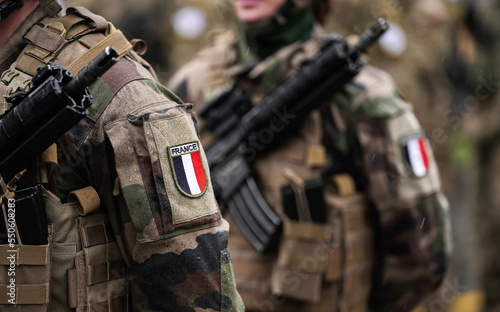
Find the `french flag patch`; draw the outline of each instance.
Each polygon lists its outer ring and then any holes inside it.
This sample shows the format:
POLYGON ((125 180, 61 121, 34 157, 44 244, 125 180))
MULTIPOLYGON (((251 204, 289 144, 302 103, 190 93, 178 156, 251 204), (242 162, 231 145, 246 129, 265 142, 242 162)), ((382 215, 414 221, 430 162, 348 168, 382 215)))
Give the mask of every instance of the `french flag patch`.
POLYGON ((429 165, 429 159, 427 151, 425 137, 420 133, 408 136, 403 140, 403 154, 408 167, 415 177, 423 177, 427 174, 429 165))
POLYGON ((199 146, 199 142, 194 142, 168 148, 168 153, 171 160, 172 169, 178 189, 185 195, 191 197, 198 197, 202 195, 207 188, 207 180, 206 175, 201 158, 199 146))

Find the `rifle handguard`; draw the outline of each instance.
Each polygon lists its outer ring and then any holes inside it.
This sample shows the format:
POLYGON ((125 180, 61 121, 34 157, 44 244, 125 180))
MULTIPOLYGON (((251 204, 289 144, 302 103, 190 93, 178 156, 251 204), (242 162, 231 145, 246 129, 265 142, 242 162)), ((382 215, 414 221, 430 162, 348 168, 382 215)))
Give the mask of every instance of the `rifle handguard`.
POLYGON ((54 63, 41 67, 37 70, 37 74, 31 81, 31 90, 26 93, 13 95, 6 100, 12 102, 13 107, 0 117, 0 173, 7 182, 18 172, 25 168, 29 163, 84 117, 88 114, 87 108, 93 103, 92 95, 87 87, 95 81, 102 74, 118 61, 117 52, 113 49, 108 47, 91 62, 74 79, 69 71, 54 63))

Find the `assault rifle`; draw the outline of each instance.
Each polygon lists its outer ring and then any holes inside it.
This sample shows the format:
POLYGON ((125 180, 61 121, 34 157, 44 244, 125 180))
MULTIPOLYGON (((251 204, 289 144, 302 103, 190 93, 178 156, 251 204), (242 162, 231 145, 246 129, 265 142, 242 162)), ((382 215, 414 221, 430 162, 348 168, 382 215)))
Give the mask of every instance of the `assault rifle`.
POLYGON ((224 92, 200 110, 199 115, 205 122, 205 127, 215 135, 214 143, 206 148, 207 159, 210 167, 214 190, 219 201, 227 205, 242 231, 256 249, 264 253, 273 243, 278 235, 281 224, 281 220, 268 205, 259 191, 252 175, 251 165, 258 153, 270 148, 300 124, 311 111, 318 108, 339 91, 359 73, 363 65, 361 54, 388 29, 388 24, 381 18, 377 23, 361 35, 356 45, 351 47, 344 38, 337 35, 331 35, 324 40, 317 57, 304 65, 297 74, 287 80, 265 97, 259 105, 252 107, 250 99, 243 89, 235 86, 224 92), (259 132, 263 129, 273 129, 273 122, 283 113, 294 118, 283 120, 279 131, 275 131, 264 139, 261 132, 259 139, 259 132), (258 147, 249 147, 250 142, 258 142, 258 147))
POLYGON ((31 87, 29 92, 16 92, 7 98, 7 102, 12 103, 12 107, 0 117, 0 174, 7 183, 17 173, 26 168, 30 161, 39 155, 67 131, 88 114, 87 108, 94 102, 88 87, 118 61, 118 53, 112 48, 108 47, 95 58, 75 77, 67 70, 55 63, 51 63, 37 69, 37 74, 31 81, 31 87))

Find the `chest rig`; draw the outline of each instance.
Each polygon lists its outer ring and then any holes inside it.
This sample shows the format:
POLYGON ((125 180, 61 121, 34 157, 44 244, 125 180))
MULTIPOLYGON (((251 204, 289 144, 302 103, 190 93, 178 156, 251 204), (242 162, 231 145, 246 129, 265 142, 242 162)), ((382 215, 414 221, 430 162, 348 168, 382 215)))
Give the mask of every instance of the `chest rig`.
MULTIPOLYGON (((100 205, 99 196, 94 188, 90 186, 71 192, 64 205, 49 189, 49 181, 54 167, 57 163, 57 145, 54 144, 41 155, 33 166, 28 169, 21 181, 26 178, 29 184, 37 183, 39 191, 36 196, 41 197, 45 207, 48 232, 47 244, 38 245, 28 245, 19 240, 14 244, 0 245, 0 311, 128 311, 128 296, 127 267, 121 255, 111 226, 106 213, 100 205)), ((30 80, 36 73, 37 68, 51 62, 57 62, 75 75, 107 46, 114 47, 122 57, 132 49, 131 43, 105 19, 82 8, 69 8, 65 17, 46 18, 37 23, 25 34, 24 39, 27 45, 14 63, 0 77, 2 95, 8 95, 18 91, 27 91, 30 86, 30 80)), ((8 185, 2 180, 3 193, 2 200, 4 219, 8 223, 10 208, 15 208, 19 196, 16 192, 16 178, 8 185)), ((3 101, 3 111, 9 107, 3 101)), ((20 229, 16 228, 17 237, 23 237, 19 234, 20 229)))

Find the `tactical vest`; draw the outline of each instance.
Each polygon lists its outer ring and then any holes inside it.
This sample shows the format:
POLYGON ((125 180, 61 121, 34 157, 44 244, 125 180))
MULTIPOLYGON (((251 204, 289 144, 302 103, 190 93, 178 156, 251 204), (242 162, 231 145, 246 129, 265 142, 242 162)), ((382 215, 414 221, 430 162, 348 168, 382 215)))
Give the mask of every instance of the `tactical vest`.
MULTIPOLYGON (((99 196, 92 186, 70 192, 65 205, 47 187, 42 187, 42 194, 45 205, 49 234, 47 245, 0 245, 0 311, 6 311, 124 311, 128 311, 129 283, 127 279, 127 267, 121 255, 116 239, 104 208, 100 206, 99 196)), ((107 46, 113 46, 122 56, 128 53, 128 56, 140 61, 128 40, 102 17, 93 14, 83 8, 69 8, 65 17, 46 18, 32 27, 26 34, 24 38, 28 45, 9 69, 1 74, 1 82, 9 94, 20 90, 27 91, 31 77, 35 75, 37 68, 51 61, 55 61, 75 74, 107 46)), ((57 153, 55 144, 40 156, 34 173, 30 173, 41 185, 46 186, 53 168, 57 163, 57 153)), ((5 212, 4 219, 9 220, 8 208, 13 208, 14 191, 16 191, 16 178, 7 185, 4 181, 0 181, 3 188, 2 204, 5 212)))
MULTIPOLYGON (((237 287, 248 311, 292 311, 329 312, 336 311, 363 312, 367 311, 374 261, 374 250, 373 225, 369 215, 369 209, 365 196, 357 192, 352 177, 347 174, 334 175, 314 192, 310 186, 319 181, 302 177, 319 176, 329 160, 323 145, 322 122, 320 111, 315 111, 305 126, 311 129, 311 138, 304 143, 297 143, 257 161, 256 166, 258 172, 270 172, 265 181, 261 181, 260 189, 267 201, 281 217, 283 224, 282 238, 276 251, 264 254, 255 251, 228 211, 224 216, 231 226, 229 242, 237 287), (315 200, 307 198, 317 196, 320 191, 325 201, 321 204, 326 217, 322 222, 312 222, 307 214, 320 208, 315 200), (291 219, 285 212, 291 197, 295 209, 300 210, 298 220, 291 219), (284 197, 282 190, 287 186, 289 190, 288 199, 284 197), (292 164, 284 164, 284 158, 293 159, 292 164)), ((216 37, 210 50, 202 51, 199 56, 208 64, 208 81, 199 83, 201 77, 190 77, 187 97, 197 99, 201 95, 205 101, 213 97, 229 83, 231 70, 238 60, 233 37, 227 33, 216 37)), ((201 130, 203 144, 208 147, 212 138, 201 130)), ((259 101, 259 94, 252 94, 254 103, 259 101)), ((315 49, 314 42, 302 49, 315 49)), ((331 113, 337 116, 338 110, 332 108, 331 113)), ((204 123, 200 120, 201 129, 204 123)))

